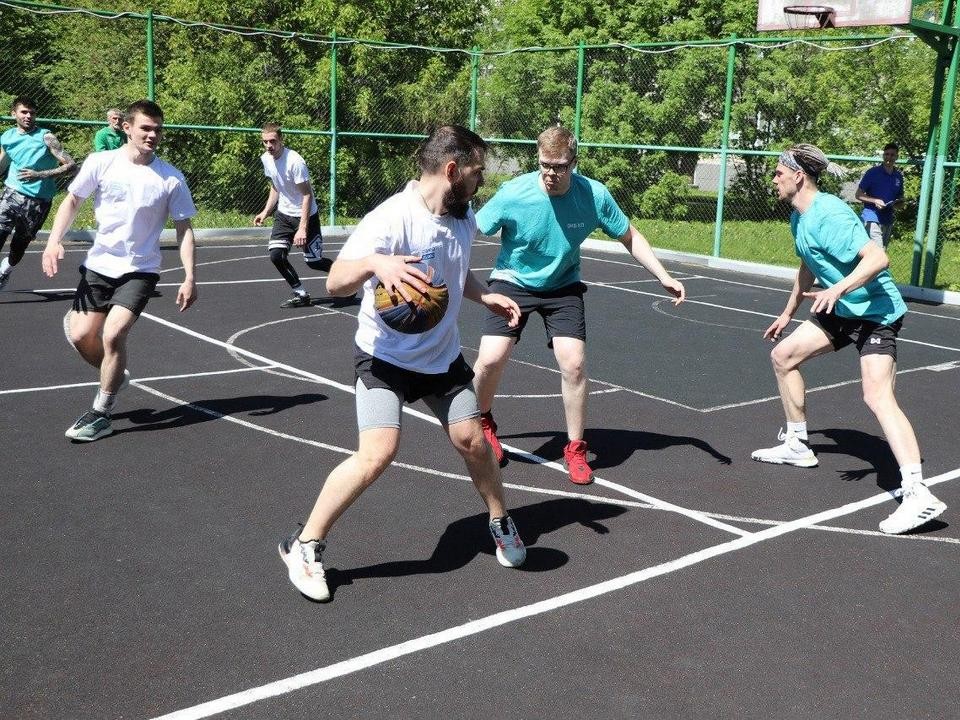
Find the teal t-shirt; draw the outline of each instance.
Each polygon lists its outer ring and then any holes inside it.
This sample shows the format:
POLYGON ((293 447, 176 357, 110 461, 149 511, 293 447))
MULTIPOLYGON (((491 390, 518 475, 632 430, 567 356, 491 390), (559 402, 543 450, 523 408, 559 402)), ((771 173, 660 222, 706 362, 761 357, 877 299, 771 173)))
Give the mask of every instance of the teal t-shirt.
MULTIPOLYGON (((855 212, 841 198, 819 191, 808 209, 802 214, 795 210, 791 216, 791 228, 795 241, 795 251, 824 288, 831 287, 853 271, 860 260, 858 253, 870 240, 855 212)), ((885 269, 865 285, 843 296, 837 303, 834 311, 840 317, 861 318, 882 324, 891 324, 906 313, 907 308, 889 272, 885 269)))
POLYGON ((602 183, 577 174, 572 175, 570 189, 562 196, 550 197, 540 184, 538 172, 532 172, 505 182, 476 215, 479 231, 490 236, 501 230, 501 248, 490 278, 504 280, 528 289, 539 290, 552 290, 580 281, 580 245, 594 231, 599 228, 612 238, 622 237, 630 227, 629 220, 602 183))
POLYGON ((19 171, 26 168, 39 171, 52 169, 58 166, 59 162, 49 150, 44 141, 44 136, 50 131, 39 127, 28 133, 22 133, 16 128, 12 128, 0 135, 0 146, 9 157, 10 163, 5 184, 12 189, 30 197, 45 199, 52 199, 56 192, 56 182, 51 178, 45 178, 24 182, 18 178, 19 171))

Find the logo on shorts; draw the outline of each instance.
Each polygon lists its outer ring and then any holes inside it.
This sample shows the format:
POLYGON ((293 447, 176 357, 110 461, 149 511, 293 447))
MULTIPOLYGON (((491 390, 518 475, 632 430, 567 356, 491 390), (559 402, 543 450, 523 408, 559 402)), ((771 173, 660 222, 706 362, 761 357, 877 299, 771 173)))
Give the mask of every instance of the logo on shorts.
POLYGON ((882 340, 880 337, 870 337, 869 339, 869 343, 872 344, 881 344, 882 340))

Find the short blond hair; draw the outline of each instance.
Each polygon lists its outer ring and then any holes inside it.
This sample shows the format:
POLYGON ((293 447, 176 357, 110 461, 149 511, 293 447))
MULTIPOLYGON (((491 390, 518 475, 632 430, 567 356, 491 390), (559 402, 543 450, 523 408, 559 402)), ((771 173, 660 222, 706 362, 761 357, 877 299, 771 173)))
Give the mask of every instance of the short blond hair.
POLYGON ((577 153, 577 140, 571 131, 561 125, 554 125, 546 129, 538 136, 537 141, 538 151, 545 151, 551 154, 556 154, 569 152, 571 157, 575 157, 577 153))

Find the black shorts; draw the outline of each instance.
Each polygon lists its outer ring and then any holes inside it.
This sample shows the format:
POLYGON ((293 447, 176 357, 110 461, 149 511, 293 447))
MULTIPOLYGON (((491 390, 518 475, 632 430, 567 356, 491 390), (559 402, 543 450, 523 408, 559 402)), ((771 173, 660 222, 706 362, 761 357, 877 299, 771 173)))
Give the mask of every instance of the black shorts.
POLYGON ((25 195, 8 187, 4 187, 0 199, 0 250, 12 234, 11 247, 11 252, 22 252, 36 236, 50 212, 52 201, 48 199, 38 198, 25 195))
POLYGON ((403 368, 372 356, 355 346, 355 379, 362 380, 366 388, 380 388, 387 389, 400 393, 406 402, 411 403, 430 395, 441 396, 458 392, 467 386, 471 385, 474 375, 472 368, 468 365, 461 354, 451 363, 446 372, 438 374, 425 374, 403 368))
POLYGON ((534 311, 542 316, 548 339, 548 347, 553 347, 553 337, 569 337, 586 341, 586 327, 583 295, 586 291, 586 286, 579 282, 550 291, 538 291, 524 288, 504 280, 491 279, 488 283, 490 292, 503 294, 516 301, 522 314, 516 328, 509 327, 507 319, 488 310, 483 322, 483 335, 513 337, 518 342, 530 316, 534 311))
POLYGON ((855 345, 861 357, 872 354, 889 355, 896 361, 897 355, 897 337, 904 321, 902 316, 889 326, 858 318, 846 318, 838 316, 834 313, 821 313, 814 314, 812 319, 829 337, 836 351, 851 344, 855 345))
MULTIPOLYGON (((300 217, 290 216, 280 212, 275 212, 269 244, 269 248, 290 248, 294 237, 299 227, 300 217)), ((319 213, 315 213, 308 218, 307 229, 307 245, 317 237, 321 235, 319 213)))
POLYGON ((81 266, 79 270, 81 275, 81 281, 77 288, 73 303, 73 310, 80 312, 107 312, 111 306, 117 305, 127 308, 137 316, 143 311, 154 292, 160 274, 140 272, 128 273, 118 278, 110 278, 81 266))

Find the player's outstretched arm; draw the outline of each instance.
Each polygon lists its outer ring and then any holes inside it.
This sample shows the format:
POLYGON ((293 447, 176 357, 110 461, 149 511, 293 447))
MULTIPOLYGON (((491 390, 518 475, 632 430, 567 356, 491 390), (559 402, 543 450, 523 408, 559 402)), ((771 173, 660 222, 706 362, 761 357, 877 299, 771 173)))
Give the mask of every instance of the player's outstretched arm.
POLYGON ((58 262, 64 258, 64 251, 62 240, 74 221, 83 200, 69 191, 58 208, 48 240, 42 256, 41 263, 44 274, 51 278, 55 276, 59 269, 58 262))
POLYGON ((195 280, 195 237, 190 219, 174 221, 181 262, 184 268, 185 278, 178 291, 176 301, 179 311, 183 312, 195 303, 198 298, 198 292, 195 280))
POLYGON ((805 263, 801 262, 786 306, 784 310, 765 331, 763 337, 774 342, 780 339, 783 332, 789 325, 794 315, 802 303, 806 292, 813 286, 815 278, 805 263))
POLYGON ((255 226, 261 226, 267 217, 272 214, 278 202, 279 194, 275 186, 271 183, 267 200, 262 211, 253 218, 253 222, 255 226))
POLYGON ((630 225, 626 233, 618 239, 640 264, 658 279, 664 289, 674 297, 674 304, 677 305, 685 299, 685 289, 682 283, 672 278, 655 255, 648 241, 634 226, 630 225))
POLYGON ((493 312, 507 319, 509 327, 516 327, 520 319, 520 308, 514 300, 502 294, 488 292, 486 285, 476 277, 473 271, 468 271, 464 289, 464 297, 486 307, 493 312))

